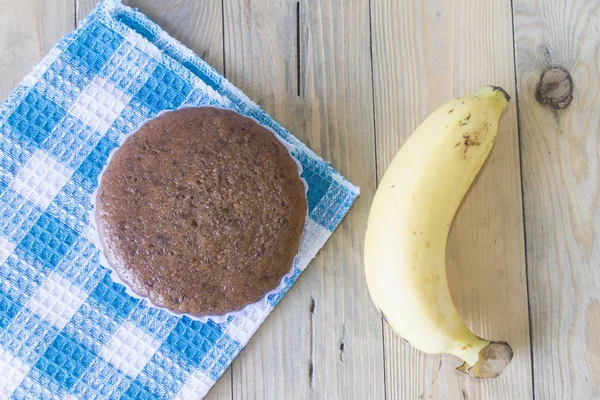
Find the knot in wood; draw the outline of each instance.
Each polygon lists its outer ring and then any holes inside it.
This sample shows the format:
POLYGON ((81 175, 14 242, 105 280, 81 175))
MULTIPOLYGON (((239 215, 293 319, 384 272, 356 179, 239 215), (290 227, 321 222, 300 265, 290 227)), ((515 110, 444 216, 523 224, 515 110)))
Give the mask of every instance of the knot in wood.
POLYGON ((542 74, 536 95, 537 100, 542 104, 547 104, 557 110, 566 108, 570 103, 572 99, 573 87, 573 82, 570 73, 565 69, 561 67, 554 67, 547 70, 542 74))

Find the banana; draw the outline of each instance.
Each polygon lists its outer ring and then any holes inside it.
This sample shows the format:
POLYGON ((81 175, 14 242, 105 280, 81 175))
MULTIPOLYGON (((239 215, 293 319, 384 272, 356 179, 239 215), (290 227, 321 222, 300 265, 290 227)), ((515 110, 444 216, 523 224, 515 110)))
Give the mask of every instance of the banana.
POLYGON ((394 331, 419 350, 430 354, 447 353, 460 357, 465 362, 458 369, 477 378, 494 378, 511 362, 513 351, 506 342, 495 342, 478 337, 467 327, 458 313, 451 297, 446 277, 445 256, 448 233, 458 207, 488 155, 495 141, 500 116, 510 100, 508 94, 499 87, 487 86, 472 96, 452 100, 435 111, 422 123, 401 148, 386 171, 375 195, 370 211, 365 239, 365 271, 370 294, 375 304, 381 311, 394 331))

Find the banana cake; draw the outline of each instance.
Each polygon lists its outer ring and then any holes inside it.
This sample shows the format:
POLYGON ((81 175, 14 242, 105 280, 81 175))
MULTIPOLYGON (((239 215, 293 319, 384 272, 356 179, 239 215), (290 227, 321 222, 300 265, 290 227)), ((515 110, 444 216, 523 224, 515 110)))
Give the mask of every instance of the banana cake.
POLYGON ((305 189, 294 160, 284 145, 268 130, 255 122, 232 111, 202 106, 167 112, 141 126, 137 132, 128 137, 112 157, 102 176, 96 199, 95 219, 104 254, 110 266, 136 294, 149 300, 155 305, 179 313, 197 316, 222 315, 258 301, 280 284, 281 278, 290 271, 298 250, 307 212, 305 189))

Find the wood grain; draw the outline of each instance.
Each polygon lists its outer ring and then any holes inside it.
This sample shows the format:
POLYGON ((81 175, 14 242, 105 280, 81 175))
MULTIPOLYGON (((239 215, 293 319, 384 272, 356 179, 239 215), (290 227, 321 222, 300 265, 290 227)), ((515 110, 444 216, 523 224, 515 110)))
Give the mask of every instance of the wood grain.
MULTIPOLYGON (((494 150, 459 210, 450 235, 447 252, 448 275, 453 298, 461 315, 475 332, 487 338, 508 341, 516 352, 513 361, 500 377, 490 381, 475 381, 455 371, 460 361, 450 356, 431 356, 422 354, 409 346, 386 325, 384 342, 387 399, 526 399, 532 397, 529 334, 517 125, 516 102, 512 102, 502 120, 498 139, 494 150)), ((475 0, 429 1, 372 2, 373 62, 378 177, 380 178, 395 153, 421 121, 433 110, 453 97, 470 94, 486 84, 502 85, 513 96, 515 92, 511 7, 509 0, 483 2, 475 0)))
POLYGON ((535 399, 596 399, 600 398, 600 250, 600 109, 600 2, 589 0, 552 1, 514 0, 516 54, 519 100, 528 268, 530 291, 535 399), (566 109, 559 110, 539 104, 536 98, 536 90, 542 73, 553 65, 569 70, 574 85, 573 100, 566 109))
POLYGON ((362 243, 368 209, 375 187, 375 168, 369 39, 368 1, 335 2, 322 0, 300 2, 300 54, 297 54, 297 2, 288 0, 244 1, 225 1, 225 41, 227 76, 285 126, 361 188, 362 194, 349 215, 334 234, 317 259, 308 268, 262 327, 233 365, 234 399, 383 399, 383 368, 380 318, 367 293, 362 262, 362 243), (298 69, 301 87, 298 92, 298 69))
MULTIPOLYGON (((172 36, 193 50, 216 69, 222 73, 224 69, 223 48, 222 0, 208 0, 194 1, 172 0, 168 1, 156 0, 126 0, 124 4, 137 8, 159 25, 172 36)), ((207 400, 229 400, 232 396, 232 389, 231 368, 229 368, 214 386, 206 397, 207 400)), ((77 22, 81 22, 97 4, 98 0, 76 0, 76 6, 77 22)))
POLYGON ((4 101, 10 93, 19 83, 59 40, 62 36, 74 28, 74 9, 73 0, 58 0, 51 3, 39 0, 25 0, 21 1, 0 1, 0 77, 0 101, 4 101))

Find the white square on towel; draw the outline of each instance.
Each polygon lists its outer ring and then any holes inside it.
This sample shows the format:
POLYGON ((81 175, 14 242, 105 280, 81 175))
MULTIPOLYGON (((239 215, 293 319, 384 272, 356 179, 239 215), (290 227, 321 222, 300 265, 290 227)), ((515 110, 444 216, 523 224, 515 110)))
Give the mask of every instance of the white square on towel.
POLYGON ((102 350, 100 354, 101 357, 129 376, 135 378, 148 362, 160 346, 160 344, 145 332, 129 321, 125 321, 102 350))
POLYGON ((121 113, 131 99, 131 97, 115 87, 102 78, 96 77, 84 90, 69 110, 69 114, 77 118, 93 129, 102 134, 106 132, 121 113))
POLYGON ((61 164, 45 151, 38 150, 31 158, 21 169, 11 184, 11 189, 38 206, 44 211, 60 191, 72 175, 73 171, 61 164))
POLYGON ((189 376, 186 382, 179 392, 175 398, 176 400, 197 399, 198 397, 198 393, 205 393, 216 383, 199 369, 189 376))
POLYGON ((0 364, 2 372, 2 376, 0 380, 0 398, 8 398, 20 384, 29 371, 31 366, 21 361, 8 351, 4 350, 0 345, 0 364))
POLYGON ((59 275, 53 274, 48 277, 42 284, 38 290, 26 304, 26 308, 32 311, 44 320, 48 322, 60 330, 63 328, 83 303, 87 299, 88 295, 59 275))
POLYGON ((17 246, 6 239, 0 236, 0 265, 6 261, 6 260, 13 251, 15 248, 17 246))

